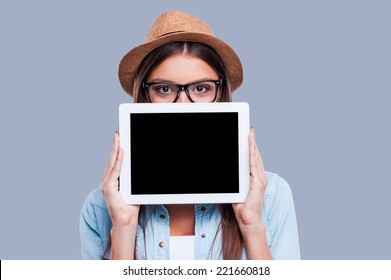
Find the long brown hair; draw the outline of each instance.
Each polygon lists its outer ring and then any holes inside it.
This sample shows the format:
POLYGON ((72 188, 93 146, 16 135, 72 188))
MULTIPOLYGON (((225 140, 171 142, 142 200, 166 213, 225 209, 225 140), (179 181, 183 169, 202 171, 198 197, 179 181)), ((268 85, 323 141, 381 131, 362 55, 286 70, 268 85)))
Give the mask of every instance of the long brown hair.
MULTIPOLYGON (((189 54, 201 59, 214 69, 219 76, 223 81, 221 88, 219 102, 231 102, 231 92, 229 84, 229 77, 223 62, 217 53, 210 47, 201 43, 191 42, 171 42, 154 50, 146 56, 138 68, 137 73, 134 79, 133 90, 134 103, 147 103, 148 99, 145 92, 142 87, 142 84, 156 66, 170 56, 177 54, 189 54)), ((220 230, 222 235, 222 251, 223 259, 230 260, 241 259, 243 244, 243 239, 231 204, 220 204, 219 209, 221 214, 221 218, 215 238, 220 230)), ((110 247, 111 239, 110 237, 103 255, 104 257, 110 247)))

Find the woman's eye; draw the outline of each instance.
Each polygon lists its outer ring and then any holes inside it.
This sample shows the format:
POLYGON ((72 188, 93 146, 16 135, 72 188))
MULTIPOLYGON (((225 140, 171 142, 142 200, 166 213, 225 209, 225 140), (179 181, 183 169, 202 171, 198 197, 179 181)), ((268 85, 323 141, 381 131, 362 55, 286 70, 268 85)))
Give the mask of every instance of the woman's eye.
POLYGON ((198 86, 197 89, 198 92, 201 92, 205 90, 206 89, 202 86, 198 86))
POLYGON ((165 93, 169 92, 171 90, 167 87, 161 87, 161 91, 165 93))
POLYGON ((154 87, 153 90, 158 93, 163 94, 169 94, 173 92, 173 89, 171 87, 164 85, 158 85, 154 87))
POLYGON ((194 88, 194 92, 197 93, 204 93, 208 91, 210 89, 206 86, 202 85, 198 85, 194 88))

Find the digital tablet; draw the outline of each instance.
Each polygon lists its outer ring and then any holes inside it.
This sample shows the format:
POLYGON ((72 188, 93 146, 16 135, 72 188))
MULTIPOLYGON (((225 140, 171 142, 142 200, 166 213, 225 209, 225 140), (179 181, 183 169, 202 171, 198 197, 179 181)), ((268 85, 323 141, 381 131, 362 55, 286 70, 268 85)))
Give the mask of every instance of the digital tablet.
POLYGON ((249 165, 249 107, 247 103, 241 102, 221 102, 217 103, 124 103, 119 106, 119 128, 120 144, 124 151, 124 156, 120 176, 120 191, 126 203, 131 204, 184 204, 207 203, 225 203, 244 202, 248 191, 250 178, 249 165))

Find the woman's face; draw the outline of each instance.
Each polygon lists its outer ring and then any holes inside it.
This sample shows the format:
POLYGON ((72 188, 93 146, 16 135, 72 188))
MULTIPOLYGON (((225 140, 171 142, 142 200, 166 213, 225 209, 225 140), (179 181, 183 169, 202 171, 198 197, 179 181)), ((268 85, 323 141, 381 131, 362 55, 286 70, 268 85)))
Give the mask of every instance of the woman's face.
MULTIPOLYGON (((214 81, 218 81, 219 77, 215 70, 212 68, 205 62, 199 58, 188 54, 176 54, 166 59, 157 66, 154 69, 146 80, 147 83, 165 82, 183 85, 194 83, 188 86, 188 92, 194 102, 211 102, 215 96, 218 88, 219 88, 214 81)), ((148 87, 151 101, 155 103, 164 102, 173 102, 178 92, 178 86, 167 84, 154 84, 148 87)), ((179 96, 175 102, 191 102, 186 94, 185 90, 180 90, 179 96)))

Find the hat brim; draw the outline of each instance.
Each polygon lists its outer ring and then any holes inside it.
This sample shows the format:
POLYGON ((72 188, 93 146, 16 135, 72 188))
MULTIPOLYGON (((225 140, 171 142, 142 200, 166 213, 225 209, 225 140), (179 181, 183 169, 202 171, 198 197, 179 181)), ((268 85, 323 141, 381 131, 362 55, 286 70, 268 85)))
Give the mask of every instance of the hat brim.
POLYGON ((118 73, 121 86, 129 95, 133 97, 133 92, 132 92, 134 76, 141 62, 150 52, 159 47, 168 43, 176 41, 185 41, 201 43, 209 46, 213 48, 221 58, 228 72, 228 77, 231 89, 232 92, 240 86, 243 80, 243 73, 241 61, 233 49, 226 43, 222 40, 209 34, 190 32, 179 32, 181 33, 170 34, 138 46, 130 50, 120 61, 118 73))

